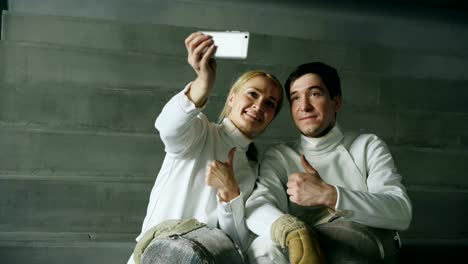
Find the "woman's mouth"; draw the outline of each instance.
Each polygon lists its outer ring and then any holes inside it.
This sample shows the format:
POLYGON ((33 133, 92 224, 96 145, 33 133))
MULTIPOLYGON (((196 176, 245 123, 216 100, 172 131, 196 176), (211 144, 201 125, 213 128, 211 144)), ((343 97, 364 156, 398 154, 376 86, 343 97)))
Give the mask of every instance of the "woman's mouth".
POLYGON ((258 114, 247 111, 245 111, 244 114, 249 118, 257 122, 262 122, 262 120, 260 116, 258 114))

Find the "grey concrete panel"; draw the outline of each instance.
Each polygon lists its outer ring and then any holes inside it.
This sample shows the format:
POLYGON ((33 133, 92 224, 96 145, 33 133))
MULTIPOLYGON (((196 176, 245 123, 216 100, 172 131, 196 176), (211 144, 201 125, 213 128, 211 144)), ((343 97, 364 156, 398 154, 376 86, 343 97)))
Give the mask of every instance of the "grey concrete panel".
POLYGON ((0 230, 11 232, 15 231, 32 232, 40 230, 44 232, 73 232, 106 233, 130 233, 135 234, 140 231, 143 218, 145 214, 150 191, 153 184, 149 183, 114 182, 115 183, 97 182, 72 181, 10 180, 2 180, 0 187, 1 198, 0 205, 0 230))
POLYGON ((426 148, 418 148, 398 147, 390 146, 392 154, 400 173, 403 175, 404 180, 407 184, 418 185, 424 185, 444 187, 449 186, 458 186, 464 188, 468 187, 468 182, 466 176, 466 162, 468 159, 468 152, 464 150, 436 149, 426 148))
MULTIPOLYGON (((424 111, 413 111, 398 111, 398 122, 396 130, 396 144, 400 145, 422 147, 429 147, 434 148, 450 146, 451 138, 443 136, 444 126, 443 115, 438 112, 424 111)), ((455 123, 452 127, 456 127, 455 123)))
POLYGON ((123 54, 96 52, 80 52, 71 50, 23 45, 15 45, 5 44, 1 46, 5 51, 6 58, 2 63, 6 72, 5 81, 17 82, 54 83, 84 83, 91 84, 96 83, 111 86, 165 86, 169 84, 181 86, 185 84, 178 80, 191 80, 193 75, 185 61, 181 58, 162 56, 156 56, 137 54, 123 54))
POLYGON ((30 42, 35 42, 47 44, 66 45, 71 47, 101 49, 169 54, 185 55, 186 51, 183 41, 190 33, 200 29, 167 25, 136 23, 124 23, 117 20, 109 20, 85 18, 60 16, 37 15, 28 13, 17 13, 7 12, 3 14, 4 28, 3 40, 9 41, 30 42))
MULTIPOLYGON (((89 51, 60 48, 43 47, 31 45, 17 44, 2 44, 0 48, 5 53, 5 60, 1 62, 5 72, 4 77, 4 82, 49 83, 70 83, 94 85, 98 84, 113 87, 123 86, 128 87, 162 87, 184 87, 187 83, 195 78, 195 74, 188 64, 185 56, 181 57, 145 54, 89 51)), ((253 69, 263 69, 277 74, 280 68, 269 65, 248 64, 238 61, 224 60, 218 62, 218 71, 216 85, 225 89, 225 94, 232 82, 240 73, 253 69)))
POLYGON ((287 36, 348 43, 373 44, 403 48, 415 48, 429 50, 447 50, 453 52, 466 54, 466 47, 468 43, 468 29, 464 24, 448 23, 444 20, 437 20, 434 15, 429 15, 424 19, 408 16, 399 17, 394 13, 388 14, 376 13, 374 8, 369 12, 365 12, 361 9, 350 10, 330 7, 325 7, 306 1, 300 1, 280 3, 266 3, 262 1, 214 1, 196 0, 174 1, 153 1, 141 0, 137 1, 121 0, 96 1, 86 0, 78 2, 71 0, 44 0, 40 2, 28 0, 14 0, 10 5, 10 10, 17 12, 30 12, 40 14, 49 14, 71 16, 92 17, 142 22, 224 30, 247 30, 256 33, 287 36))
MULTIPOLYGON (((466 68, 461 68, 460 71, 464 71, 464 77, 459 80, 449 80, 445 79, 440 75, 433 75, 432 78, 423 79, 417 78, 382 78, 381 85, 381 104, 386 106, 393 107, 399 110, 404 110, 408 109, 417 110, 431 110, 441 112, 455 112, 464 113, 468 112, 468 85, 466 68)), ((452 64, 447 70, 454 69, 452 64)))
POLYGON ((82 243, 71 242, 65 243, 49 243, 41 244, 37 242, 28 242, 30 241, 13 246, 4 246, 0 244, 0 254, 2 257, 2 263, 38 263, 61 264, 65 262, 72 264, 80 264, 84 263, 93 264, 116 263, 125 263, 133 250, 134 244, 128 243, 98 243, 94 242, 82 243))
POLYGON ((362 50, 361 55, 361 69, 375 73, 380 73, 392 76, 399 76, 411 78, 417 78, 457 80, 468 80, 468 75, 465 69, 468 68, 468 58, 465 56, 458 56, 435 53, 428 53, 417 50, 402 50, 378 47, 368 47, 362 50))
POLYGON ((468 149, 468 112, 462 113, 445 113, 442 118, 443 122, 442 128, 443 127, 442 137, 447 140, 450 147, 468 149))
MULTIPOLYGON (((112 87, 89 85, 76 85, 69 83, 60 85, 55 83, 47 84, 26 84, 22 83, 16 84, 0 83, 0 122, 7 124, 41 127, 45 129, 59 129, 71 131, 81 131, 89 133, 107 132, 114 133, 126 133, 143 134, 149 136, 156 135, 157 131, 154 127, 155 120, 164 106, 172 96, 181 91, 183 87, 177 89, 162 87, 112 87)), ((217 86, 210 97, 209 102, 203 112, 211 121, 216 122, 228 95, 223 93, 226 88, 217 86)))
MULTIPOLYGON (((3 38, 8 41, 34 42, 46 44, 65 45, 72 47, 83 48, 108 49, 115 50, 178 55, 185 56, 187 52, 182 42, 191 32, 202 29, 172 26, 168 25, 146 24, 139 23, 133 24, 125 24, 117 21, 95 20, 72 17, 42 16, 27 14, 6 13, 4 17, 5 23, 5 34, 3 38)), ((249 56, 247 62, 261 64, 274 64, 295 65, 313 60, 325 61, 342 69, 356 70, 359 65, 360 53, 358 47, 349 45, 339 45, 326 42, 279 36, 269 36, 261 34, 252 34, 249 49, 249 56)))
POLYGON ((343 111, 346 111, 349 106, 366 107, 375 107, 380 105, 380 78, 376 75, 369 75, 356 72, 349 72, 345 71, 340 73, 340 77, 342 93, 343 107, 343 111))
MULTIPOLYGON (((0 121, 15 124, 24 124, 48 127, 92 132, 105 131, 116 133, 122 132, 127 133, 141 133, 152 135, 158 133, 154 127, 154 121, 168 100, 182 89, 176 90, 165 89, 164 87, 154 87, 149 89, 121 88, 114 88, 102 86, 73 86, 73 84, 65 84, 61 85, 55 84, 0 84, 0 121)), ((225 96, 215 96, 210 97, 210 103, 205 111, 212 118, 220 111, 225 101, 225 96)), ((216 121, 216 117, 211 120, 216 121)))
POLYGON ((388 109, 377 108, 373 107, 356 107, 344 105, 343 110, 337 114, 337 120, 341 127, 346 131, 357 131, 361 133, 370 133, 375 134, 382 138, 389 144, 395 142, 396 124, 396 113, 388 109))
POLYGON ((424 238, 425 240, 438 239, 453 239, 457 242, 457 239, 466 239, 468 232, 468 228, 464 221, 459 220, 468 217, 468 212, 465 207, 468 201, 468 192, 462 190, 458 191, 457 189, 441 191, 434 191, 421 189, 409 190, 409 192, 413 205, 413 219, 409 229, 401 233, 403 240, 406 238, 424 238))
POLYGON ((154 121, 165 103, 164 99, 170 96, 171 91, 162 91, 158 86, 151 90, 125 89, 115 89, 103 87, 78 86, 50 84, 50 85, 3 84, 3 88, 0 91, 0 99, 1 105, 0 120, 4 122, 22 124, 33 124, 73 130, 102 131, 136 133, 155 134, 154 121))
MULTIPOLYGON (((450 79, 464 79, 468 78, 462 69, 467 64, 466 59, 459 58, 448 53, 430 53, 413 50, 404 51, 374 46, 362 46, 321 41, 257 34, 252 34, 248 63, 295 65, 315 60, 324 61, 336 67, 341 71, 366 72, 395 75, 427 77, 434 75, 446 76, 450 79)), ((182 44, 184 39, 194 28, 145 24, 124 24, 120 22, 98 20, 93 23, 85 19, 48 16, 36 16, 10 13, 6 15, 7 28, 5 37, 7 40, 52 43, 77 47, 121 50, 168 54, 185 56, 186 52, 182 44), (19 27, 8 30, 9 25, 19 27), (39 28, 34 29, 31 25, 35 25, 39 28)))
POLYGON ((0 152, 0 167, 2 171, 23 172, 34 172, 44 174, 52 174, 66 172, 74 172, 79 175, 93 174, 116 175, 134 175, 141 176, 156 175, 164 156, 164 148, 157 134, 148 136, 114 133, 84 133, 69 131, 49 131, 41 127, 26 129, 22 127, 16 127, 10 128, 2 126, 0 130, 0 149, 5 150, 0 152))

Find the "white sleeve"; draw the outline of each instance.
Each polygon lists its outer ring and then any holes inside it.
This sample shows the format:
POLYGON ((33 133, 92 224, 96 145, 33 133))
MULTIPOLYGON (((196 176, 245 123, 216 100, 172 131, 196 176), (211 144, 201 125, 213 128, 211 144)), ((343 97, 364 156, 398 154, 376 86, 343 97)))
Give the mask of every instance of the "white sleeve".
POLYGON ((253 233, 247 228, 245 218, 245 214, 244 197, 242 192, 239 196, 229 202, 225 202, 218 200, 218 206, 217 210, 218 214, 218 222, 220 229, 230 236, 243 252, 246 252, 247 249, 254 237, 253 233))
POLYGON ((367 164, 367 182, 368 192, 354 191, 341 187, 337 187, 338 197, 336 208, 337 214, 353 221, 374 227, 399 230, 407 229, 410 223, 412 216, 412 208, 410 200, 404 187, 401 182, 402 177, 398 172, 391 155, 385 143, 374 135, 372 140, 366 144, 365 152, 367 164))
POLYGON ((168 103, 163 108, 155 122, 155 127, 159 132, 159 134, 165 146, 165 150, 168 155, 181 155, 195 143, 200 141, 200 140, 206 132, 208 121, 201 111, 204 107, 200 108, 196 108, 195 104, 185 95, 191 84, 190 82, 183 90, 170 99, 168 103))
POLYGON ((287 182, 287 173, 284 165, 285 161, 281 159, 281 154, 273 149, 266 152, 260 166, 260 172, 256 186, 253 192, 247 201, 246 206, 247 227, 257 235, 270 236, 271 225, 281 216, 288 212, 288 198, 285 187, 287 182), (286 176, 285 180, 281 175, 286 176))

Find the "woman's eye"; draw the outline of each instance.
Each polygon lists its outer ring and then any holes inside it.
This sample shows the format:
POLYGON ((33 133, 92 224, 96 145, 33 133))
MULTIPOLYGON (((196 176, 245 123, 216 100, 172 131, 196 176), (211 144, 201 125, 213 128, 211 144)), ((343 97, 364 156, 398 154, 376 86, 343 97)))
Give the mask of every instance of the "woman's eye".
POLYGON ((252 91, 248 92, 248 93, 251 97, 256 98, 258 97, 258 94, 256 92, 252 91))
POLYGON ((266 106, 270 108, 275 108, 275 103, 270 101, 269 101, 267 103, 266 101, 266 106))

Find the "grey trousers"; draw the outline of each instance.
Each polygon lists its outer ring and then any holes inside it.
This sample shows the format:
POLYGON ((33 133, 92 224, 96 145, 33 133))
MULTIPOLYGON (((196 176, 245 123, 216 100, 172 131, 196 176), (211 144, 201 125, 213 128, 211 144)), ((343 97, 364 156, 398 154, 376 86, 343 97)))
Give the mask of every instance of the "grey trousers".
POLYGON ((349 221, 338 219, 333 222, 320 225, 314 228, 326 257, 329 264, 340 263, 398 263, 397 259, 400 248, 400 242, 398 234, 392 230, 368 227, 364 225, 349 221))
MULTIPOLYGON (((338 219, 333 222, 320 225, 313 228, 317 234, 319 242, 325 254, 328 264, 354 264, 397 263, 398 254, 400 247, 398 234, 391 230, 382 229, 369 227, 364 225, 349 221, 338 219)), ((259 237, 254 240, 248 252, 248 259, 251 264, 265 264, 269 263, 282 264, 289 264, 287 251, 272 243, 270 237, 259 237)))

